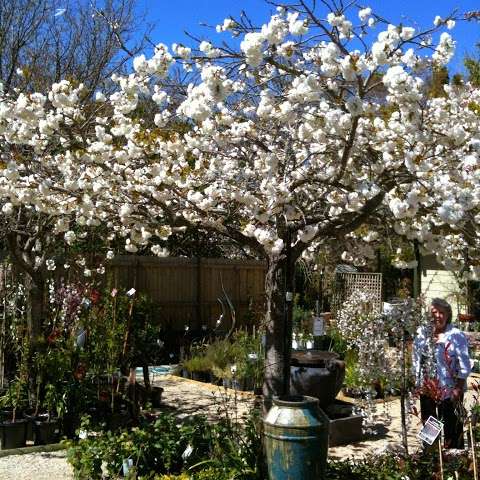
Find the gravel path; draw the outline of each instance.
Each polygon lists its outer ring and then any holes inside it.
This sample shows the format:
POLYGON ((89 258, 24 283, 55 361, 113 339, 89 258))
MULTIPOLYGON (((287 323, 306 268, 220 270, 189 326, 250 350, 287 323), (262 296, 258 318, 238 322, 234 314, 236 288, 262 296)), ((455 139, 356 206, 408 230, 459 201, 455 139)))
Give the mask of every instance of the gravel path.
MULTIPOLYGON (((213 419, 227 411, 231 414, 234 410, 240 415, 247 410, 254 400, 253 395, 242 393, 236 395, 230 390, 171 376, 166 376, 154 383, 164 388, 163 403, 180 417, 184 417, 195 414, 203 414, 213 419)), ((0 480, 73 480, 73 472, 66 460, 66 451, 57 451, 15 455, 0 458, 0 480)), ((329 448, 329 458, 342 459, 354 457, 358 459, 369 454, 378 454, 388 449, 399 449, 401 437, 400 416, 400 404, 399 400, 388 402, 388 412, 391 422, 384 417, 386 423, 381 428, 381 434, 353 444, 329 448)), ((419 429, 418 421, 414 419, 411 423, 411 428, 409 434, 409 443, 413 452, 418 443, 416 436, 419 429)), ((473 393, 471 389, 467 394, 467 404, 472 401, 473 393)), ((379 403, 379 413, 383 412, 383 405, 379 403)))
POLYGON ((67 452, 63 451, 36 453, 20 455, 11 455, 6 457, 0 458, 0 480, 69 480, 73 479, 73 471, 71 467, 67 462, 65 456, 67 452))

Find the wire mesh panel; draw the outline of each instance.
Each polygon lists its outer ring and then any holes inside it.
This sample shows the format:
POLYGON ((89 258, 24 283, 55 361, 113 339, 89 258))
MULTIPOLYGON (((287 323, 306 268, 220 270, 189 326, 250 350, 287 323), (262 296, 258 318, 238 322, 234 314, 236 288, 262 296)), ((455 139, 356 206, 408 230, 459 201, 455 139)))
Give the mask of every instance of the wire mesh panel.
POLYGON ((337 312, 341 309, 343 304, 350 296, 355 291, 360 291, 372 295, 374 299, 374 307, 379 313, 382 308, 382 273, 364 273, 356 272, 340 273, 336 273, 335 286, 333 300, 332 313, 336 316, 337 312))

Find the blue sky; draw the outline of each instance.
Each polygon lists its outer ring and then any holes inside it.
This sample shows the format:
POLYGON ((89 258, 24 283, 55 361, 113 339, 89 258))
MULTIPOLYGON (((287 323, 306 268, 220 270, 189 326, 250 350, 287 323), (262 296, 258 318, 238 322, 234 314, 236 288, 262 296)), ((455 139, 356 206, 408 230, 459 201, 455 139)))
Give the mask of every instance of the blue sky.
MULTIPOLYGON (((201 38, 215 38, 215 32, 200 26, 202 22, 214 26, 230 15, 238 16, 242 9, 246 11, 250 18, 257 24, 265 23, 275 8, 260 0, 138 0, 140 7, 146 11, 148 20, 157 25, 150 38, 156 43, 162 42, 170 46, 174 42, 178 43, 191 44, 190 40, 184 34, 185 30, 201 38)), ((372 7, 374 12, 395 23, 400 22, 414 26, 425 27, 431 27, 435 15, 445 16, 457 8, 460 12, 480 10, 480 0, 370 0, 361 0, 359 4, 372 7)), ((474 51, 474 45, 480 41, 480 22, 460 22, 451 33, 457 41, 457 53, 450 66, 451 71, 458 71, 462 69, 462 60, 465 54, 474 51)), ((227 34, 226 39, 231 38, 227 34)))

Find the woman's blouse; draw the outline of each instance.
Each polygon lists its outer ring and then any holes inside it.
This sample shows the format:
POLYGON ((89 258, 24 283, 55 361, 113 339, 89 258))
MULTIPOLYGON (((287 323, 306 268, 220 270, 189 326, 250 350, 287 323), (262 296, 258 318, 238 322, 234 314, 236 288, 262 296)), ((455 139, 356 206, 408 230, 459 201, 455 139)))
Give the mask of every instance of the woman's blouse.
POLYGON ((444 333, 439 334, 438 338, 435 342, 429 333, 427 328, 421 327, 417 330, 417 334, 414 341, 413 356, 413 365, 417 386, 421 387, 426 378, 434 378, 438 379, 439 386, 442 391, 441 395, 443 399, 450 398, 452 389, 455 387, 457 379, 466 379, 471 371, 471 366, 468 351, 468 341, 466 335, 460 330, 450 324, 448 324, 444 333))

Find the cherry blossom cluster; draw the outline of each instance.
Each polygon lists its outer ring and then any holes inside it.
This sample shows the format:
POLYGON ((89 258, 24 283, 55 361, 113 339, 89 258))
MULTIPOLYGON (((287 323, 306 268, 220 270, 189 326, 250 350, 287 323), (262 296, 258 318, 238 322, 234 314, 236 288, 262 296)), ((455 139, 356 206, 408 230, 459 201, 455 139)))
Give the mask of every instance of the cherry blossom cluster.
MULTIPOLYGON (((480 247, 476 226, 479 220, 480 92, 469 85, 446 86, 443 98, 429 98, 419 70, 446 64, 454 53, 455 43, 448 30, 454 27, 454 18, 435 19, 435 25, 423 32, 409 26, 387 24, 369 8, 317 12, 293 5, 282 7, 264 24, 258 27, 229 18, 217 27, 218 35, 241 36, 239 49, 222 42, 203 41, 196 47, 157 45, 151 58, 141 55, 133 60, 133 71, 127 75, 115 74, 112 79, 117 87, 113 93, 97 92, 93 100, 83 86, 65 80, 53 85, 49 94, 0 95, 0 141, 2 145, 0 184, 3 214, 10 215, 19 204, 58 217, 57 230, 68 244, 75 244, 76 234, 71 221, 84 228, 107 224, 111 238, 123 238, 126 252, 134 253, 148 245, 157 256, 169 254, 160 244, 173 232, 192 226, 229 236, 253 253, 278 261, 290 249, 308 257, 326 239, 346 239, 344 260, 360 264, 372 256, 376 230, 359 235, 356 230, 374 218, 390 224, 397 233, 411 240, 417 239, 450 268, 457 268, 467 257, 472 261, 480 247), (186 83, 173 86, 168 74, 175 65, 190 74, 186 83), (153 122, 146 122, 139 112, 144 101, 151 100, 155 110, 153 122)), ((473 261, 472 274, 478 272, 473 261)))

